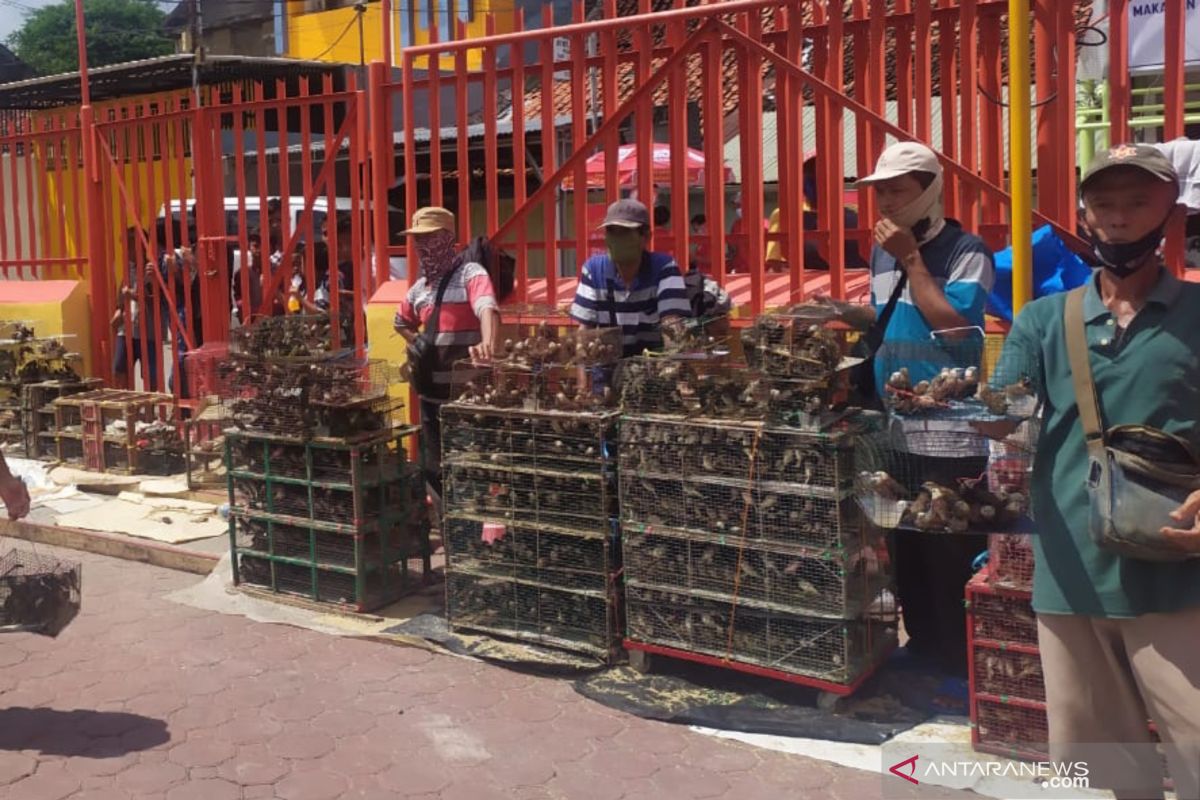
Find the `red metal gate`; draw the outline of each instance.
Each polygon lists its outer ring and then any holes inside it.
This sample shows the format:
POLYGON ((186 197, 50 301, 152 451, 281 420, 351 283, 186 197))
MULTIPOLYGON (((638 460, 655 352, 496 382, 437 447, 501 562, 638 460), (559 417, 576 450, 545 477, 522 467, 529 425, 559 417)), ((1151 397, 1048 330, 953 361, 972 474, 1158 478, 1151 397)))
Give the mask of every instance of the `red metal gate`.
MULTIPOLYGON (((751 0, 705 3, 694 0, 603 0, 585 21, 585 3, 576 3, 574 23, 525 32, 519 15, 516 33, 405 48, 400 83, 384 84, 382 68, 373 72, 374 103, 400 105, 407 207, 453 202, 463 236, 487 232, 516 253, 518 301, 560 305, 569 302, 578 268, 590 252, 589 209, 634 190, 641 198, 669 196, 670 222, 655 231, 656 248, 671 251, 684 269, 700 248, 713 256, 712 271, 748 313, 822 293, 855 298, 867 291, 865 270, 847 268, 847 251, 829 242, 854 241, 862 257, 869 251, 874 198, 857 197, 857 216, 843 213, 849 178, 869 172, 887 137, 922 140, 937 149, 947 170, 946 211, 998 248, 1007 244, 1009 196, 1006 191, 1002 40, 1008 0, 856 0, 846 3, 751 0), (656 142, 681 155, 691 144, 707 165, 700 180, 690 176, 683 156, 656 170, 652 162, 656 142), (636 146, 637 169, 625 183, 615 164, 622 143, 636 146), (817 191, 806 198, 802 165, 810 148, 817 152, 817 191), (589 182, 587 163, 601 152, 606 165, 602 179, 589 182), (731 275, 727 248, 750 268, 731 275), (709 232, 697 236, 688 223, 701 212, 709 232), (829 265, 826 272, 805 267, 814 254, 829 265), (766 269, 768 250, 785 273, 773 274, 766 269), (726 161, 738 177, 734 186, 725 181, 726 161), (466 66, 477 56, 484 69, 472 73, 466 66), (739 194, 742 221, 733 220, 739 194), (769 206, 778 211, 768 228, 769 206)), ((1055 76, 1054 114, 1073 107, 1074 91, 1065 69, 1055 76)), ((1042 207, 1067 237, 1074 211, 1062 202, 1042 207)), ((1047 6, 1038 12, 1056 23, 1053 31, 1070 30, 1070 13, 1047 6)), ((1069 172, 1047 183, 1065 187, 1069 172)))
POLYGON ((321 84, 248 81, 203 89, 199 107, 187 92, 114 110, 95 125, 103 182, 111 191, 103 204, 104 253, 115 276, 115 297, 98 307, 115 310, 127 323, 115 342, 129 368, 116 379, 132 387, 140 374, 141 385, 191 398, 202 387, 188 386, 185 356, 190 353, 194 362, 219 357, 233 326, 285 311, 299 287, 301 311, 325 310, 346 324, 333 326, 335 346, 364 348, 363 304, 376 285, 376 274, 369 272, 364 121, 364 95, 353 87, 336 92, 328 75, 321 84))

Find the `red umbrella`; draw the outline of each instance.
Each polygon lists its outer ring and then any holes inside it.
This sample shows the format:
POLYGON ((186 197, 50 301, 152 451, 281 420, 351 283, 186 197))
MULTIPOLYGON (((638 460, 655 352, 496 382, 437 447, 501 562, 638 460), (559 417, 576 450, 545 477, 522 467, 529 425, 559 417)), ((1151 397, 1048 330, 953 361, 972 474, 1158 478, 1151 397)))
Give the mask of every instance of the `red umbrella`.
MULTIPOLYGON (((688 186, 703 186, 705 179, 706 160, 703 152, 690 148, 685 148, 681 156, 666 143, 653 143, 651 161, 653 183, 667 184, 671 182, 672 166, 676 158, 682 157, 685 161, 688 186)), ((618 147, 616 155, 618 185, 628 186, 636 182, 639 158, 637 144, 627 144, 618 147)), ((585 169, 589 188, 605 189, 607 166, 607 152, 602 151, 587 159, 585 169)), ((563 181, 563 189, 574 189, 574 174, 568 174, 563 181)), ((732 169, 722 164, 725 182, 731 182, 735 179, 732 169)))

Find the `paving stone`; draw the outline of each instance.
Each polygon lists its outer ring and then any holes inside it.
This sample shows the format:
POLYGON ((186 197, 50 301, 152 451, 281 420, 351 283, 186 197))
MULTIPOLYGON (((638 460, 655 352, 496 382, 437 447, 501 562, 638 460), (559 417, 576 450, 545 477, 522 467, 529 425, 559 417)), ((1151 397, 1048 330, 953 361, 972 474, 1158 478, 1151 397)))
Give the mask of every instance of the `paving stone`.
POLYGON ((242 800, 242 793, 240 785, 212 777, 212 779, 190 780, 186 783, 178 785, 167 791, 166 796, 167 800, 242 800))
POLYGON ((37 761, 34 757, 18 752, 0 751, 0 786, 5 786, 33 774, 37 766, 37 761))
POLYGON ((336 746, 333 738, 322 733, 306 732, 285 732, 271 739, 268 745, 269 750, 274 756, 293 759, 314 759, 326 754, 336 746))
POLYGON ((252 744, 239 748, 233 757, 220 765, 217 769, 218 776, 226 780, 245 786, 264 784, 273 784, 283 778, 291 771, 292 761, 270 755, 266 744, 252 744))
POLYGON ((235 747, 231 743, 217 739, 190 739, 170 749, 169 756, 170 761, 188 768, 201 767, 214 767, 232 758, 235 753, 235 747))
POLYGON ((451 774, 445 765, 415 762, 391 767, 376 776, 381 788, 392 791, 402 796, 411 796, 425 794, 436 794, 449 785, 451 781, 451 774))
POLYGON ((38 771, 9 785, 5 790, 5 795, 22 800, 63 800, 81 789, 81 781, 57 765, 40 764, 38 771))
POLYGON ((293 772, 276 785, 276 795, 284 800, 337 800, 343 796, 349 784, 347 778, 339 774, 323 770, 308 770, 293 772))
POLYGON ((161 763, 137 764, 123 771, 116 776, 116 785, 137 796, 165 791, 174 785, 187 780, 187 769, 170 761, 161 763))
POLYGON ((579 766, 599 777, 617 779, 650 777, 662 766, 662 762, 650 754, 628 750, 623 747, 610 746, 600 748, 579 762, 579 766))

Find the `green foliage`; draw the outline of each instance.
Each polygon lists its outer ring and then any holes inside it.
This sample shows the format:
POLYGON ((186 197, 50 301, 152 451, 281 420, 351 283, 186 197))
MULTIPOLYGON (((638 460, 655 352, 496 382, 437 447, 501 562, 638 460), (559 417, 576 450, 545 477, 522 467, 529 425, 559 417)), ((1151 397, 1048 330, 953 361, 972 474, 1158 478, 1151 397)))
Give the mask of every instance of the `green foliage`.
MULTIPOLYGON (((165 14, 155 0, 84 0, 85 27, 89 67, 94 67, 169 54, 173 51, 172 40, 161 31, 165 14)), ((8 43, 17 56, 42 75, 72 72, 78 70, 76 26, 73 0, 62 1, 27 13, 23 26, 10 35, 8 43)))

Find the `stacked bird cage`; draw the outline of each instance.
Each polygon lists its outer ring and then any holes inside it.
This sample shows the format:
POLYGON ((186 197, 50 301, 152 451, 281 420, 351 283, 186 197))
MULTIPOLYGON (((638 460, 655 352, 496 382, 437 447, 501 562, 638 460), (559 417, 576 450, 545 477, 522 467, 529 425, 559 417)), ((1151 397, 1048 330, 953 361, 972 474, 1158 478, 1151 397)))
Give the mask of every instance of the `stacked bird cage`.
POLYGON ((447 556, 447 616, 452 627, 519 639, 584 654, 610 664, 619 650, 619 558, 615 464, 617 412, 609 382, 613 365, 620 354, 619 331, 560 331, 555 325, 537 324, 522 338, 507 341, 496 366, 461 385, 457 401, 442 408, 443 533, 447 556))
POLYGON ((1012 352, 1000 359, 1001 342, 972 329, 949 338, 935 336, 928 341, 886 343, 877 357, 889 423, 870 447, 862 447, 857 494, 865 512, 879 527, 934 533, 982 533, 1029 531, 1029 481, 1039 428, 1040 409, 1034 381, 1035 367, 1017 362, 1012 352))
POLYGON ((98 389, 57 398, 53 403, 56 416, 54 435, 57 444, 59 461, 79 464, 91 471, 133 474, 171 474, 183 470, 183 444, 178 431, 173 395, 108 389, 98 389))
POLYGON ((826 431, 792 428, 766 422, 630 413, 622 420, 619 469, 629 649, 715 663, 847 693, 861 683, 895 643, 895 613, 889 593, 890 571, 881 536, 863 517, 853 499, 856 441, 875 420, 866 413, 848 415, 826 431))
POLYGON ((998 585, 989 576, 990 566, 974 577, 965 588, 968 625, 968 658, 970 710, 973 746, 977 751, 1033 760, 1043 760, 1049 756, 1046 747, 1048 740, 1044 683, 1038 647, 1037 623, 1028 590, 1008 588, 998 585))
POLYGON ((406 440, 418 430, 412 427, 377 434, 373 439, 310 439, 302 441, 231 429, 224 436, 231 513, 230 530, 235 582, 360 611, 372 610, 393 601, 417 586, 408 566, 409 559, 421 556, 426 576, 430 573, 429 530, 419 465, 406 461, 406 440))
POLYGON ((100 380, 80 379, 76 368, 82 356, 68 351, 63 336, 38 337, 34 329, 23 322, 0 322, 0 442, 10 454, 20 454, 30 458, 53 459, 56 455, 54 440, 54 411, 51 405, 54 398, 97 388, 102 385, 100 380))

